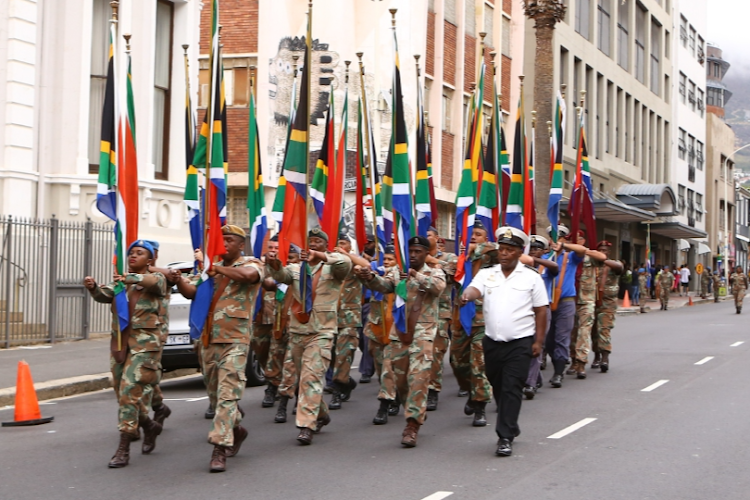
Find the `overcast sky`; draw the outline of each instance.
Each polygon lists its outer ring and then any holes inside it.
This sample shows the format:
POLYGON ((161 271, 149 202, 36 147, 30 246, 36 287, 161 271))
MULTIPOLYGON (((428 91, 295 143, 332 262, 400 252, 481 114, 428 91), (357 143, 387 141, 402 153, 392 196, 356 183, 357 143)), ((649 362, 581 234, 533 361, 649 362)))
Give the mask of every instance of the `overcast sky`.
POLYGON ((723 58, 731 64, 731 71, 747 75, 750 71, 750 0, 708 0, 708 27, 707 40, 723 49, 723 58))

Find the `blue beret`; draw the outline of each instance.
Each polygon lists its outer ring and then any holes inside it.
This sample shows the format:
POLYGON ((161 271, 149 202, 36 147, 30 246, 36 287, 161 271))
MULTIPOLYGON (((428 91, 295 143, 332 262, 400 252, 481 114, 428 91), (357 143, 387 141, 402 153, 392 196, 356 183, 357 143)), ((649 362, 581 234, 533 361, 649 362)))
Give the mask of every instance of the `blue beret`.
POLYGON ((158 241, 152 240, 143 240, 145 241, 151 245, 155 251, 159 251, 160 246, 158 241))
POLYGON ((140 247, 146 249, 150 254, 153 259, 153 255, 154 257, 155 250, 153 246, 150 241, 146 240, 137 240, 129 245, 128 250, 128 254, 135 247, 140 247))

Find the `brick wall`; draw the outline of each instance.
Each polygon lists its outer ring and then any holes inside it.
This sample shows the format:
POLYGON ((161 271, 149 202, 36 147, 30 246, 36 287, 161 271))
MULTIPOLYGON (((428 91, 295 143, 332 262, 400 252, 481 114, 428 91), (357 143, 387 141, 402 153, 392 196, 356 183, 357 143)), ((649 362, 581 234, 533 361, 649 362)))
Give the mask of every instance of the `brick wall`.
POLYGON ((426 73, 434 77, 435 71, 435 30, 436 16, 434 12, 428 12, 427 21, 427 36, 425 68, 426 73))
POLYGON ((464 91, 469 92, 471 84, 476 82, 476 56, 477 58, 476 49, 476 38, 465 34, 464 74, 464 91))
POLYGON ((442 130, 441 170, 441 174, 440 185, 444 188, 451 190, 453 190, 453 159, 454 143, 455 137, 451 134, 442 130))
POLYGON ((502 108, 508 112, 511 108, 510 104, 511 86, 510 78, 511 72, 511 59, 503 54, 502 58, 501 73, 501 93, 503 96, 502 108))
MULTIPOLYGON (((224 54, 231 54, 257 52, 258 44, 258 11, 259 0, 224 0, 221 4, 220 16, 219 21, 222 26, 221 41, 224 46, 224 54)), ((201 12, 200 50, 202 54, 207 54, 210 41, 210 2, 206 1, 201 12)))
MULTIPOLYGON (((492 47, 487 46, 485 50, 485 58, 486 71, 485 82, 484 97, 485 101, 492 102, 493 83, 494 75, 493 77, 492 59, 489 53, 493 51, 492 47)), ((500 74, 500 69, 498 66, 498 71, 500 74)), ((497 54, 496 59, 497 61, 497 54)))
POLYGON ((504 10, 507 14, 511 14, 512 12, 512 0, 503 0, 502 5, 503 3, 503 12, 504 10))
POLYGON ((456 67, 457 45, 457 27, 446 21, 444 23, 444 81, 452 85, 456 85, 456 67))
MULTIPOLYGON (((227 107, 227 114, 228 152, 229 160, 229 172, 246 172, 248 167, 248 129, 249 115, 247 107, 227 107)), ((197 134, 200 134, 200 130, 205 113, 205 109, 198 109, 197 118, 197 134)))

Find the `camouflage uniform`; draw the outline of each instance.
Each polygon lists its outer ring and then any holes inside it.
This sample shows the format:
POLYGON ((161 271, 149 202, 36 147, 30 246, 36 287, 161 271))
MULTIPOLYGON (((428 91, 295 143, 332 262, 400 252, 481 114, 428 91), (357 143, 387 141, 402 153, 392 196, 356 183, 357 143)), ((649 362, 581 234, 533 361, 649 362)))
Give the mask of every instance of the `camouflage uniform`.
MULTIPOLYGON (((159 362, 161 362, 161 358, 163 354, 163 349, 167 342, 169 331, 169 318, 168 313, 172 284, 167 279, 166 284, 166 294, 162 297, 159 312, 159 325, 161 330, 160 334, 161 344, 161 350, 159 356, 159 362)), ((163 395, 159 384, 158 383, 146 389, 143 397, 146 410, 148 407, 159 408, 163 403, 163 395)), ((147 412, 144 416, 148 416, 147 412)))
POLYGON ((579 289, 576 314, 577 326, 573 331, 571 337, 571 346, 575 346, 575 350, 572 354, 572 358, 584 367, 588 361, 588 357, 591 346, 591 333, 594 322, 595 308, 598 284, 597 279, 599 269, 604 264, 597 260, 590 258, 587 254, 581 264, 583 267, 579 282, 579 289))
MULTIPOLYGON (((383 379, 391 380, 404 406, 406 420, 412 419, 421 425, 425 421, 426 409, 426 402, 432 365, 433 342, 437 331, 439 302, 438 297, 446 287, 445 275, 441 269, 424 266, 415 277, 407 279, 407 304, 413 303, 421 289, 426 291, 420 316, 417 322, 412 343, 406 346, 400 339, 394 322, 389 336, 390 342, 385 348, 383 367, 383 379)), ((400 280, 399 268, 391 268, 385 277, 376 276, 366 285, 371 289, 384 293, 393 293, 400 280)), ((385 390, 381 389, 377 399, 389 400, 389 386, 385 390)))
MULTIPOLYGON (((439 315, 438 328, 433 347, 433 362, 429 389, 437 392, 441 392, 444 360, 445 353, 448 351, 450 338, 450 327, 452 315, 451 294, 451 288, 447 287, 441 294, 439 298, 439 315)), ((454 262, 458 259, 454 254, 448 253, 439 253, 437 257, 441 262, 441 266, 447 266, 448 262, 454 262)))
POLYGON ((592 336, 592 345, 594 353, 607 352, 611 352, 611 331, 614 327, 616 313, 618 305, 619 277, 610 267, 604 265, 599 268, 600 273, 606 273, 603 294, 601 298, 601 305, 596 308, 596 328, 592 336))
POLYGON ((659 298, 661 302, 662 307, 667 308, 669 301, 670 293, 675 281, 674 275, 670 272, 661 271, 657 277, 657 279, 660 289, 659 294, 659 298))
MULTIPOLYGON (((337 253, 326 253, 328 262, 318 264, 310 269, 311 280, 318 271, 320 276, 316 290, 309 321, 302 324, 293 313, 290 318, 289 329, 289 346, 286 353, 285 365, 290 362, 299 375, 299 395, 297 405, 296 425, 300 428, 315 429, 317 420, 328 415, 328 408, 322 397, 326 371, 331 361, 331 351, 333 338, 338 328, 338 307, 342 286, 352 267, 351 261, 347 256, 337 253)), ((295 299, 300 303, 300 264, 290 264, 277 271, 270 269, 272 276, 277 282, 290 285, 295 299)), ((282 383, 279 394, 290 398, 294 396, 293 389, 282 383)))
MULTIPOLYGON (((241 424, 242 417, 238 409, 238 402, 242 397, 246 381, 246 367, 251 337, 252 316, 259 291, 260 284, 241 283, 230 280, 221 295, 214 310, 211 332, 206 332, 209 344, 201 349, 202 363, 207 391, 211 405, 216 410, 208 437, 208 443, 225 447, 233 446, 233 429, 241 424)), ((264 266, 259 260, 241 256, 231 267, 249 267, 255 269, 259 274, 261 282, 264 278, 264 266)), ((214 279, 215 290, 225 277, 218 274, 214 279)), ((193 284, 197 284, 198 276, 193 279, 193 284)), ((213 266, 222 266, 221 261, 213 266)))
MULTIPOLYGON (((482 343, 485 333, 482 299, 475 300, 476 312, 472 325, 472 330, 470 334, 466 333, 463 328, 453 328, 450 349, 450 358, 451 366, 461 389, 470 391, 470 401, 479 402, 490 402, 492 390, 486 376, 483 347, 482 343)), ((478 260, 482 261, 479 267, 481 269, 491 266, 490 256, 485 252, 490 248, 494 248, 494 243, 487 242, 478 245, 470 256, 472 263, 478 260)), ((456 262, 451 262, 447 273, 455 276, 455 267, 456 262)))
POLYGON ((721 285, 721 278, 718 274, 714 274, 712 278, 713 280, 713 290, 714 302, 719 302, 719 289, 721 285))
POLYGON ((638 283, 640 290, 640 294, 642 298, 641 307, 641 311, 645 310, 645 306, 648 299, 648 275, 644 274, 638 275, 638 283))
POLYGON ((368 350, 374 361, 376 373, 379 379, 382 377, 383 355, 385 344, 381 343, 377 336, 373 330, 373 325, 380 325, 382 318, 381 308, 387 307, 386 300, 378 301, 373 298, 370 301, 370 311, 368 316, 368 320, 364 327, 364 332, 368 339, 368 350))
MULTIPOLYGON (((118 420, 118 428, 120 432, 126 433, 134 437, 138 436, 139 415, 148 415, 151 395, 154 387, 161 379, 161 360, 162 343, 161 312, 164 298, 167 292, 166 278, 160 273, 152 273, 158 279, 155 285, 144 290, 136 304, 130 322, 129 333, 127 337, 128 351, 124 363, 118 364, 110 354, 110 366, 113 378, 114 391, 119 403, 118 420)), ((93 289, 92 296, 96 302, 113 303, 116 282, 93 289)), ((112 335, 116 336, 119 329, 117 314, 113 314, 112 335)), ((139 285, 127 285, 127 293, 130 298, 139 285)))
POLYGON ((333 365, 333 381, 343 385, 349 383, 349 374, 355 352, 359 344, 358 330, 362 325, 362 299, 363 295, 362 284, 352 271, 343 284, 340 298, 338 318, 338 332, 335 338, 335 357, 333 365))
MULTIPOLYGON (((258 313, 252 326, 251 335, 251 347, 256 357, 258 364, 265 369, 269 359, 270 350, 272 339, 273 326, 275 318, 275 292, 263 291, 263 296, 261 309, 258 313)), ((251 311, 254 314, 256 306, 253 302, 251 311)))
MULTIPOLYGON (((266 381, 271 384, 277 387, 281 387, 285 366, 284 367, 289 336, 286 327, 277 338, 273 335, 271 336, 269 357, 267 363, 264 368, 266 381)), ((284 302, 286 295, 286 286, 282 285, 285 290, 280 289, 274 292, 266 292, 264 295, 264 301, 268 302, 270 297, 273 308, 273 320, 275 324, 277 314, 288 315, 289 311, 284 309, 284 302)))
POLYGON ((743 273, 739 273, 733 272, 729 279, 732 289, 732 293, 734 297, 735 306, 739 311, 742 307, 745 294, 748 287, 748 277, 743 273))
POLYGON ((708 294, 711 277, 708 272, 708 270, 704 268, 704 269, 700 276, 701 282, 701 290, 700 294, 702 299, 706 299, 708 294))

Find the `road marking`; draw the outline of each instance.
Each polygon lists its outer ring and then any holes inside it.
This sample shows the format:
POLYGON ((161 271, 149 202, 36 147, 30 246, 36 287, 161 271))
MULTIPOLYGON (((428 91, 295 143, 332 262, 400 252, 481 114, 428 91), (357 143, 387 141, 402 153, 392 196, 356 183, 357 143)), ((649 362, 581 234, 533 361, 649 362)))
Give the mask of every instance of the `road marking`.
POLYGON ((439 491, 437 492, 432 494, 428 496, 423 498, 422 500, 442 500, 454 494, 452 493, 454 492, 439 491))
POLYGON ((715 358, 713 357, 715 356, 708 356, 695 363, 695 365, 702 365, 715 358))
POLYGON ((596 418, 585 418, 580 421, 552 435, 548 436, 549 439, 559 439, 597 420, 596 418))
POLYGON ((641 392, 650 392, 663 385, 669 382, 669 380, 660 380, 655 383, 641 390, 641 392))
POLYGON ((175 401, 194 402, 208 399, 208 396, 202 396, 204 397, 188 398, 174 398, 170 399, 168 398, 164 398, 164 401, 175 401))
POLYGON ((730 345, 730 347, 736 347, 741 345, 745 342, 743 341, 739 341, 730 345))
POLYGON ((44 349, 48 349, 52 347, 51 345, 36 345, 34 346, 19 346, 18 349, 23 350, 31 350, 44 349))

